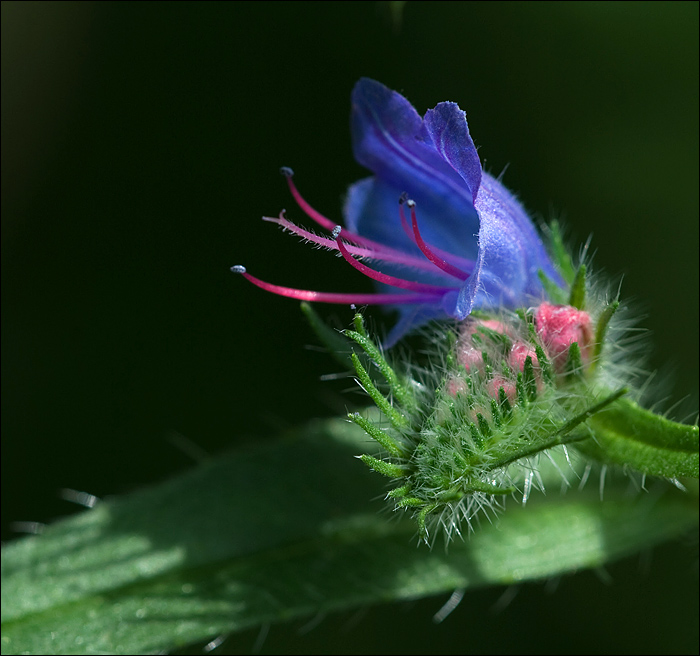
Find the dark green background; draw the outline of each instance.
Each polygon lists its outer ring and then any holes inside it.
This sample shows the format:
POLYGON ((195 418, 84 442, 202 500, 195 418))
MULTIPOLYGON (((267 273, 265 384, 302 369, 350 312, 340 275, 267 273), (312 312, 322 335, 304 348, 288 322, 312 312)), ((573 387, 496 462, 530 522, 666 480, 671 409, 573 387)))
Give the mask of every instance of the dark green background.
MULTIPOLYGON (((698 309, 698 4, 689 2, 407 3, 400 28, 391 22, 386 4, 369 2, 259 3, 11 3, 2 5, 2 517, 3 539, 13 538, 12 521, 47 521, 74 510, 56 491, 66 486, 101 496, 122 493, 181 471, 192 461, 172 443, 181 435, 213 454, 248 436, 265 439, 312 416, 331 415, 360 400, 349 381, 321 382, 318 377, 338 370, 330 358, 304 347, 315 342, 294 301, 266 294, 228 271, 237 262, 274 283, 333 291, 370 291, 371 283, 328 253, 314 251, 259 219, 287 207, 289 219, 302 219, 276 169, 292 165, 302 192, 322 211, 337 218, 345 188, 366 173, 352 160, 348 123, 350 90, 360 76, 371 76, 406 94, 421 113, 441 100, 455 100, 467 111, 471 131, 487 169, 497 173, 510 164, 504 180, 538 217, 562 216, 576 245, 592 234, 596 268, 614 277, 624 274, 623 297, 638 301, 644 327, 654 332, 650 368, 674 372, 661 396, 687 400, 673 412, 681 419, 697 409, 698 309)), ((435 628, 430 619, 443 599, 365 610, 363 617, 333 616, 307 632, 298 625, 271 627, 263 652, 690 653, 697 650, 697 548, 685 543, 657 549, 643 572, 638 558, 610 567, 611 586, 586 573, 565 579, 551 597, 541 585, 525 586, 504 611, 490 609, 504 590, 473 592, 444 624, 435 628)), ((221 650, 244 653, 253 647, 256 631, 234 637, 221 650)), ((346 326, 351 311, 336 307, 326 314, 346 326)))

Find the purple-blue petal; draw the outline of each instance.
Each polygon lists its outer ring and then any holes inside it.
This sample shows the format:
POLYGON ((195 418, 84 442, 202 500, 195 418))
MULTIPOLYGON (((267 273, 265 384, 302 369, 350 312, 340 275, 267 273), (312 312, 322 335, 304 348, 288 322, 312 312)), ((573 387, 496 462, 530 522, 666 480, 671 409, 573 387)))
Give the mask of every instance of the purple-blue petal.
POLYGON ((459 174, 467 185, 473 202, 476 198, 481 179, 482 169, 476 148, 470 135, 466 119, 466 113, 454 102, 441 102, 433 109, 427 111, 422 125, 420 137, 424 142, 431 144, 444 160, 450 164, 459 174))
POLYGON ((541 296, 543 291, 539 275, 539 269, 555 281, 560 282, 560 278, 555 270, 540 238, 522 206, 500 181, 484 173, 475 205, 480 217, 479 244, 479 256, 473 275, 462 288, 452 315, 459 320, 465 319, 474 307, 516 307, 527 301, 541 296))
POLYGON ((462 176, 437 150, 434 144, 426 142, 422 127, 422 120, 410 103, 402 96, 375 81, 363 78, 356 85, 353 91, 351 120, 354 154, 358 162, 373 172, 375 176, 391 188, 406 192, 419 203, 423 204, 430 199, 441 199, 443 203, 455 205, 461 203, 465 209, 473 205, 473 195, 462 176))

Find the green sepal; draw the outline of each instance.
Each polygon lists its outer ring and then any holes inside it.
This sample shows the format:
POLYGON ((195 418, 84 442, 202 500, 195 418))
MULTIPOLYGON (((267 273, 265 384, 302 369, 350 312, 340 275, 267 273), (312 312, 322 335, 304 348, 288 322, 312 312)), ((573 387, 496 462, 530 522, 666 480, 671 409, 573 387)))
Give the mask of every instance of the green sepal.
POLYGON ((404 485, 394 489, 387 493, 387 498, 401 498, 406 496, 411 490, 410 485, 404 485))
POLYGON ((366 330, 363 315, 357 311, 353 318, 353 324, 355 327, 355 331, 364 338, 369 339, 369 336, 366 330))
POLYGON ((575 276, 575 270, 571 258, 565 245, 564 244, 560 226, 555 219, 549 225, 547 231, 549 234, 553 258, 565 282, 570 285, 573 283, 575 276))
POLYGON ((474 443, 477 448, 482 448, 484 444, 484 440, 477 427, 475 423, 468 423, 468 429, 470 432, 470 436, 474 443))
POLYGON ((522 372, 518 372, 516 379, 516 393, 518 404, 523 407, 527 406, 527 395, 522 372))
POLYGON ((489 379, 491 377, 493 369, 489 355, 486 351, 481 351, 482 359, 482 363, 485 379, 489 379))
POLYGON ((498 388, 499 401, 499 405, 502 412, 504 418, 508 419, 512 413, 512 407, 503 386, 498 388))
POLYGON ((352 352, 351 359, 354 367, 357 373, 359 381, 366 393, 370 396, 377 406, 386 416, 397 431, 408 427, 409 422, 397 409, 392 406, 390 402, 377 388, 372 381, 369 375, 356 354, 352 352))
POLYGON ((528 401, 533 402, 537 399, 537 382, 535 377, 534 368, 531 356, 528 355, 525 360, 523 371, 523 379, 528 401))
POLYGON ((477 417, 478 427, 479 431, 483 437, 487 439, 491 437, 492 433, 491 427, 486 419, 482 413, 477 413, 477 417))
POLYGON ((602 351, 606 334, 610 321, 620 305, 619 301, 614 301, 605 307, 597 322, 595 334, 595 338, 592 357, 591 370, 595 369, 599 361, 602 351))
POLYGON ((371 437, 392 455, 398 457, 405 455, 399 444, 386 433, 369 420, 357 413, 348 413, 348 419, 362 428, 371 437))
POLYGON ((503 424, 500 408, 499 402, 495 399, 492 398, 490 401, 490 407, 493 421, 494 425, 497 429, 501 428, 503 424))
POLYGON ((581 376, 583 372, 583 364, 581 352, 578 342, 574 342, 569 346, 566 366, 567 374, 571 376, 581 376))
POLYGON ((699 478, 699 447, 698 426, 674 422, 641 407, 630 399, 621 399, 605 411, 593 416, 588 423, 594 433, 594 438, 578 443, 577 448, 584 453, 602 462, 623 465, 645 474, 674 478, 685 477, 699 478))
POLYGON ((401 478, 406 475, 406 471, 401 467, 373 457, 364 453, 363 455, 357 457, 371 469, 376 472, 390 478, 401 478))
POLYGON ((417 508, 421 507, 425 505, 425 501, 416 497, 403 497, 396 505, 397 508, 417 508))
POLYGON ((535 343, 535 350, 543 379, 547 385, 553 385, 555 379, 551 363, 544 350, 538 343, 535 343))
POLYGON ((417 517, 417 521, 419 530, 419 534, 426 544, 428 544, 428 533, 426 524, 426 520, 429 515, 438 507, 438 503, 432 503, 422 508, 417 517))
POLYGON ((585 264, 581 264, 577 269, 573 283, 572 283, 569 297, 568 304, 580 310, 584 309, 585 305, 586 281, 586 268, 585 264))
POLYGON ((395 398, 402 406, 408 410, 412 410, 416 408, 416 400, 411 390, 401 381, 396 373, 383 356, 378 348, 368 336, 365 329, 363 320, 361 314, 356 314, 354 321, 356 331, 344 331, 345 335, 359 345, 379 370, 382 375, 385 379, 395 398))
POLYGON ((567 293, 545 274, 543 270, 539 269, 537 273, 541 283, 549 300, 556 304, 565 304, 567 301, 567 293))
POLYGON ((457 366, 455 354, 458 337, 456 331, 445 331, 444 336, 444 348, 446 352, 445 360, 447 369, 452 369, 457 366))
POLYGON ((481 481, 470 481, 464 485, 464 492, 479 492, 494 495, 508 495, 514 493, 517 489, 511 486, 507 487, 497 487, 481 481))

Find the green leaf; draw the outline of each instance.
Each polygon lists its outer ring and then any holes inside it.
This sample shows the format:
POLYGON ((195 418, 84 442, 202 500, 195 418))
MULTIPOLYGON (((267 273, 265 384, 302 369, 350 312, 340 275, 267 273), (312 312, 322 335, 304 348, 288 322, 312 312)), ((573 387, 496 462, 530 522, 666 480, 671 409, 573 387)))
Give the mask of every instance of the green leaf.
POLYGON ((603 462, 625 465, 643 473, 671 478, 688 477, 698 478, 699 468, 699 449, 698 427, 677 423, 644 409, 629 399, 620 399, 615 405, 591 418, 589 424, 595 432, 595 438, 576 444, 579 450, 603 462))
MULTIPOLYGON (((604 503, 599 500, 596 484, 580 492, 532 494, 525 508, 510 500, 499 522, 483 522, 471 536, 444 549, 440 540, 433 550, 418 545, 415 523, 381 513, 382 480, 353 457, 373 444, 355 424, 337 419, 314 423, 281 439, 248 446, 212 460, 179 477, 128 496, 103 502, 93 509, 50 526, 43 535, 22 539, 2 549, 2 651, 6 654, 149 653, 167 651, 224 633, 297 617, 392 600, 417 598, 450 590, 538 579, 601 564, 684 533, 697 522, 696 499, 660 481, 664 494, 629 496, 626 480, 607 482, 604 503)), ((562 482, 554 467, 547 474, 546 463, 541 477, 557 490, 562 482)))

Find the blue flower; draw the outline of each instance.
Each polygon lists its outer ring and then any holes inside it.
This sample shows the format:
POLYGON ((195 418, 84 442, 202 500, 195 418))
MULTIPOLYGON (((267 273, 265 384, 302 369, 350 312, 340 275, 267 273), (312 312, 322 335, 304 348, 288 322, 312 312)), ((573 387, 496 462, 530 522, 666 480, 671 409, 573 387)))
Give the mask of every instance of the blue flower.
POLYGON ((357 161, 375 174, 350 186, 344 208, 345 229, 315 211, 301 196, 293 183, 291 169, 282 169, 294 197, 308 216, 332 233, 332 237, 320 237, 293 224, 282 215, 270 220, 314 243, 339 251, 347 261, 380 284, 380 294, 341 294, 292 289, 270 284, 252 276, 240 265, 231 269, 266 290, 298 299, 333 303, 382 304, 398 309, 401 317, 388 336, 387 345, 393 344, 409 330, 434 318, 465 319, 474 308, 519 307, 544 296, 539 271, 556 281, 561 281, 534 227, 522 206, 501 182, 483 171, 468 129, 465 113, 453 102, 442 102, 421 117, 403 96, 366 77, 357 83, 352 93, 352 128, 354 153, 357 161))

